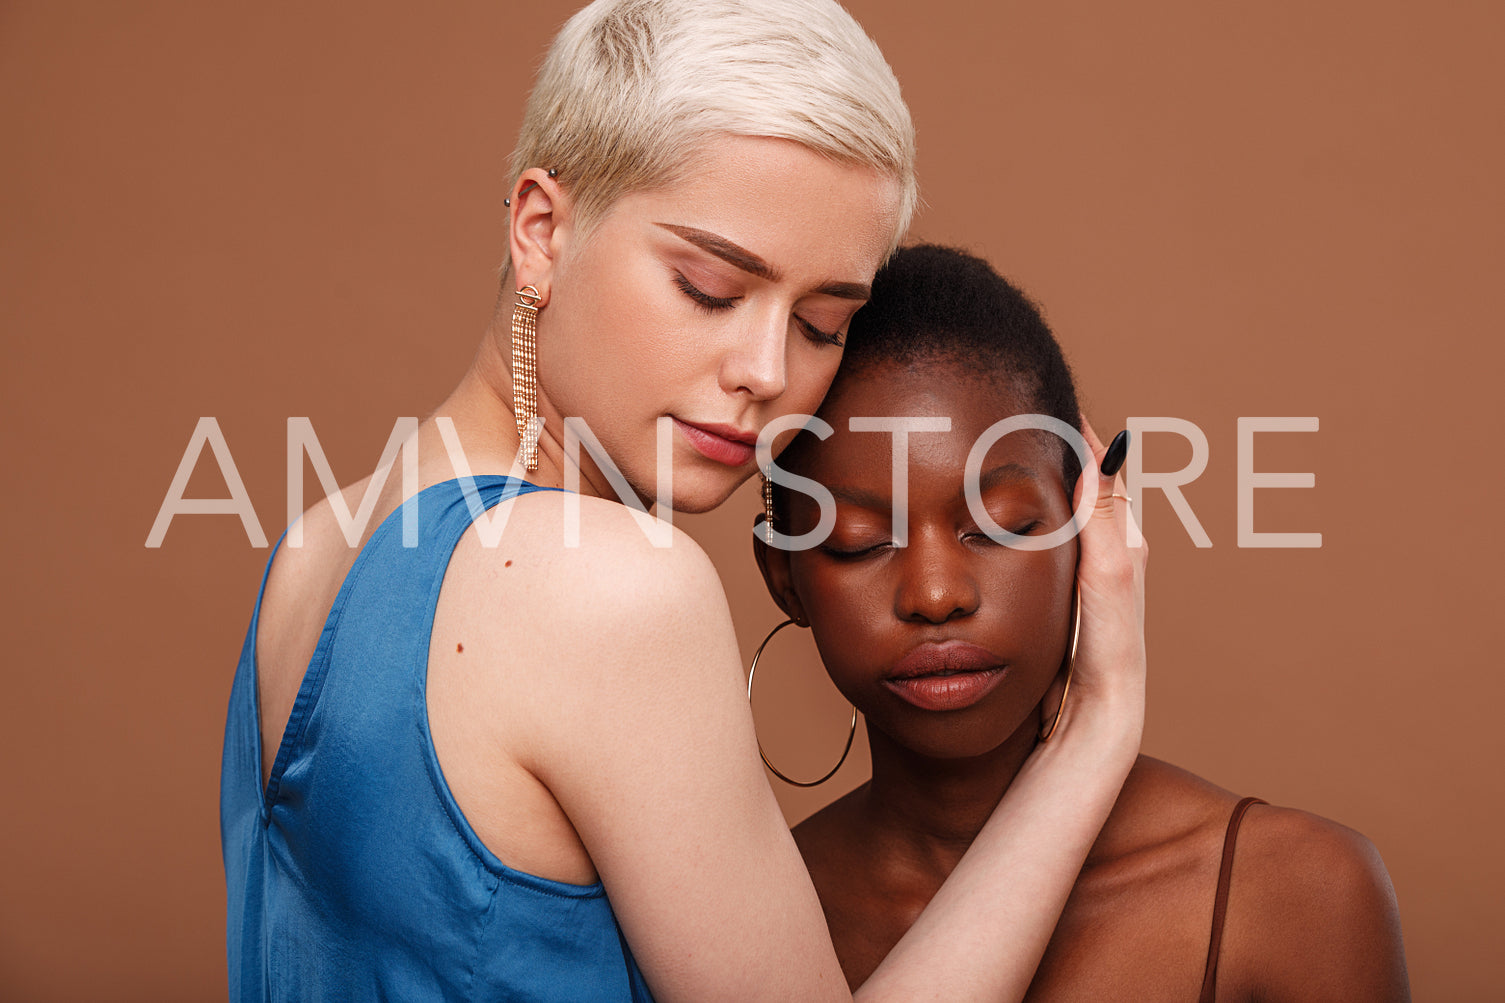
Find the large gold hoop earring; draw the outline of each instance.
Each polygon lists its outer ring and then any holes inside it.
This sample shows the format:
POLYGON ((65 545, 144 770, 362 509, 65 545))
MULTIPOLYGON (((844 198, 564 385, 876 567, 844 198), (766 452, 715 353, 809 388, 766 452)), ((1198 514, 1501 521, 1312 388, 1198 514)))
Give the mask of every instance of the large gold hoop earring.
POLYGON ((1058 726, 1065 706, 1073 674, 1081 627, 1081 610, 1080 587, 1075 589, 1072 636, 1067 665, 1066 681, 1056 713, 1050 727, 1040 734, 1039 740, 1042 744, 1048 741, 1058 726))
MULTIPOLYGON (((765 766, 781 780, 796 787, 807 788, 818 786, 833 776, 843 764, 852 746, 857 718, 857 711, 854 705, 847 741, 839 760, 830 770, 818 779, 806 782, 793 779, 783 773, 771 763, 759 744, 759 754, 765 766)), ((797 621, 791 618, 777 626, 766 636, 754 654, 748 675, 748 698, 750 703, 752 693, 753 681, 758 661, 765 647, 779 631, 797 621)))
POLYGON ((537 404, 537 375, 536 320, 542 296, 534 286, 528 285, 517 291, 518 297, 511 320, 514 411, 519 439, 519 449, 527 471, 535 471, 538 465, 538 442, 541 431, 536 422, 537 404))

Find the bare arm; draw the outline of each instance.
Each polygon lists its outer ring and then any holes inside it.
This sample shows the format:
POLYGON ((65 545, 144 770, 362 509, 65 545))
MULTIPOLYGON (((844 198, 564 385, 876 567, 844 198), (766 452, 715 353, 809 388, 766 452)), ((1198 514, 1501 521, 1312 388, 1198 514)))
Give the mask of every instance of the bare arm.
MULTIPOLYGON (((627 518, 599 508, 586 520, 582 547, 548 556, 546 586, 522 601, 508 621, 553 624, 553 629, 511 633, 505 643, 519 664, 549 667, 511 695, 523 701, 519 762, 545 784, 573 823, 608 891, 616 914, 655 994, 661 1000, 849 999, 815 892, 760 767, 739 655, 718 578, 699 548, 682 536, 668 550, 652 550, 627 518)), ((1106 492, 1083 542, 1083 644, 1072 694, 1056 737, 1033 757, 954 874, 891 955, 857 994, 862 999, 1022 998, 1073 882, 1136 754, 1143 716, 1142 559, 1124 550, 1121 517, 1106 492)), ((541 525, 525 537, 558 539, 556 528, 541 525)))
MULTIPOLYGON (((1079 583, 1083 624, 1074 680, 1055 735, 1032 754, 977 839, 919 919, 863 986, 858 996, 914 1000, 1023 999, 1083 863, 1137 756, 1143 726, 1145 665, 1143 631, 1146 548, 1128 549, 1124 521, 1130 517, 1122 500, 1113 499, 1116 478, 1099 477, 1095 469, 1084 472, 1076 492, 1079 501, 1088 477, 1095 478, 1098 502, 1080 536, 1079 583), (1002 961, 985 972, 977 960, 989 956, 1002 961)), ((1106 449, 1084 419, 1084 434, 1099 463, 1106 449)))

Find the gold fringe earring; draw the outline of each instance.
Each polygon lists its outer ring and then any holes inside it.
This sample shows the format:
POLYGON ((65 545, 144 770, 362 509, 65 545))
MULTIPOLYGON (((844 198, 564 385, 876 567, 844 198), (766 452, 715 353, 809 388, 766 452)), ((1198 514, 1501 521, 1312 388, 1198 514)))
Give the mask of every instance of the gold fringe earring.
POLYGON ((765 518, 764 527, 764 540, 767 545, 773 546, 774 518, 773 483, 767 476, 763 474, 761 486, 765 518))
POLYGON ((534 285, 527 285, 517 291, 518 298, 511 320, 512 344, 512 373, 514 396, 514 411, 519 439, 519 449, 527 471, 535 471, 538 465, 538 442, 541 431, 541 422, 537 421, 537 371, 536 322, 541 295, 534 285))

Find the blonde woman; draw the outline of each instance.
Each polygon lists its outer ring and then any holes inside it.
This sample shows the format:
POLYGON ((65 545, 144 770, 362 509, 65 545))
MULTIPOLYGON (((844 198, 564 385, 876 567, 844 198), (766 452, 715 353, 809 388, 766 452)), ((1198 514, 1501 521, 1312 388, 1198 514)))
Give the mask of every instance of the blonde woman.
MULTIPOLYGON (((649 540, 640 511, 669 473, 672 507, 697 512, 716 506, 755 471, 753 440, 771 421, 817 408, 840 360, 842 335, 915 206, 912 129, 896 83, 877 49, 843 10, 824 0, 601 0, 564 26, 540 72, 514 157, 504 298, 467 374, 415 436, 420 491, 372 477, 307 512, 270 562, 232 691, 221 786, 232 999, 561 999, 812 1000, 849 998, 815 892, 761 770, 726 600, 709 560, 686 536, 649 540), (341 522, 369 496, 378 526, 350 547, 341 522)), ((865 999, 1015 999, 1023 994, 1083 858, 1134 759, 1143 722, 1142 554, 1128 551, 1107 477, 1083 536, 1081 660, 1057 737, 1033 756, 970 851, 921 918, 856 994, 865 999)))

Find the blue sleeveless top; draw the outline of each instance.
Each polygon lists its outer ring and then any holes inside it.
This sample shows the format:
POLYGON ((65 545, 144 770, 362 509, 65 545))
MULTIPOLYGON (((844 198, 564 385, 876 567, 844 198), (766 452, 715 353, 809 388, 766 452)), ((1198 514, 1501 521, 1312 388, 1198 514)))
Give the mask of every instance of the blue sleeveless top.
POLYGON ((418 494, 418 547, 403 547, 402 506, 392 513, 366 543, 339 590, 302 683, 268 782, 262 790, 255 656, 257 627, 266 573, 234 678, 222 760, 221 831, 228 892, 227 937, 231 1001, 258 1001, 372 1000, 647 1001, 651 999, 599 882, 581 887, 509 869, 483 845, 462 814, 442 775, 429 729, 426 700, 428 651, 436 604, 452 552, 477 512, 539 488, 511 478, 492 476, 437 484, 418 494))

